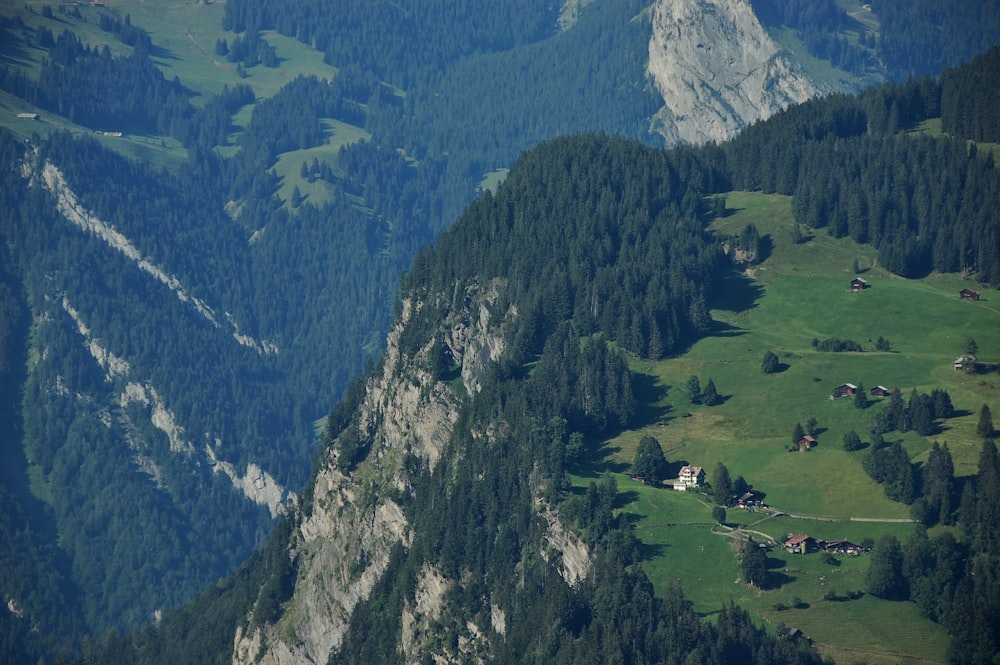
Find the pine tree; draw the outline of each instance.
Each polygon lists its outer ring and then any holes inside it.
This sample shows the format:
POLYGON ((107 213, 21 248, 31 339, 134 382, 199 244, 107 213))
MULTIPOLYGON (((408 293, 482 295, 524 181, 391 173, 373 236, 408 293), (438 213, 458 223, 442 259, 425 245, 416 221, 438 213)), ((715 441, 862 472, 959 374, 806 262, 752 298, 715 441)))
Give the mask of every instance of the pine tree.
POLYGON ((691 375, 687 381, 685 389, 688 395, 690 401, 694 404, 701 404, 702 393, 699 378, 695 375, 691 375))
POLYGON ((907 596, 906 581, 902 572, 903 558, 901 546, 897 538, 892 535, 883 535, 876 543, 871 553, 871 564, 865 576, 866 590, 876 597, 893 600, 903 599, 907 596))
POLYGON ((741 564, 741 572, 745 582, 761 588, 767 585, 767 567, 766 556, 756 542, 751 538, 746 543, 743 549, 741 564))
POLYGON ((715 406, 719 401, 719 396, 715 385, 713 379, 710 378, 702 392, 702 403, 708 406, 715 406))
POLYGON ((632 467, 632 475, 657 483, 661 482, 666 475, 667 467, 667 461, 663 453, 660 442, 652 436, 643 436, 639 443, 632 467))
POLYGON ((792 437, 792 442, 795 446, 805 435, 804 430, 800 422, 797 422, 793 430, 792 437))
POLYGON ((987 404, 983 404, 980 413, 980 415, 977 427, 977 433, 984 439, 992 437, 994 429, 990 408, 987 404))
POLYGON ((843 435, 843 446, 846 451, 855 451, 860 449, 863 445, 859 435, 853 430, 852 430, 843 435))
POLYGON ((718 463, 711 479, 711 483, 713 494, 713 498, 718 505, 725 506, 732 505, 733 485, 731 477, 727 467, 723 463, 718 463))
POLYGON ((778 356, 773 351, 769 351, 764 354, 761 365, 762 371, 766 374, 771 374, 778 371, 780 364, 778 356))
POLYGON ((867 408, 868 404, 868 398, 863 384, 859 382, 854 394, 854 404, 856 408, 863 409, 867 408))
POLYGON ((717 523, 721 525, 725 523, 726 517, 726 509, 723 507, 718 505, 713 508, 712 513, 713 520, 717 523))

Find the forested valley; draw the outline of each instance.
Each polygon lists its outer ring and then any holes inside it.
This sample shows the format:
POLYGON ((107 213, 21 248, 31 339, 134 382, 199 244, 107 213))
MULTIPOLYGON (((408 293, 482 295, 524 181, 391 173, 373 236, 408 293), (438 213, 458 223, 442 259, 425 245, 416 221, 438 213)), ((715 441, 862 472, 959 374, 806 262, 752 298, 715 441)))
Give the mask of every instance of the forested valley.
MULTIPOLYGON (((313 45, 339 70, 333 79, 299 76, 265 100, 241 83, 199 100, 180 78, 163 76, 155 37, 124 15, 96 24, 120 44, 99 49, 67 29, 33 28, 19 18, 2 20, 4 42, 43 47, 47 59, 28 74, 7 57, 0 64, 0 90, 93 131, 140 133, 177 141, 188 155, 182 168, 140 163, 113 150, 98 137, 53 130, 25 138, 0 129, 0 281, 0 379, 4 470, 0 581, 17 610, 0 616, 0 652, 21 663, 76 653, 86 634, 85 657, 109 661, 135 647, 146 659, 197 658, 204 638, 222 661, 236 621, 256 602, 261 620, 277 612, 294 576, 282 559, 292 518, 275 516, 309 485, 310 463, 328 454, 319 421, 379 356, 405 271, 403 289, 442 289, 456 281, 504 274, 523 317, 504 370, 475 409, 531 398, 534 409, 511 438, 538 440, 505 460, 483 458, 512 501, 529 481, 513 468, 540 462, 558 486, 567 444, 626 426, 633 406, 622 353, 657 359, 675 355, 712 327, 708 311, 728 265, 704 230, 707 196, 741 188, 793 195, 802 229, 851 237, 878 247, 881 263, 909 278, 934 270, 970 272, 986 283, 1000 284, 1000 230, 991 203, 1000 199, 992 156, 967 149, 962 139, 997 141, 995 86, 984 86, 998 55, 991 51, 970 68, 807 104, 751 129, 733 144, 662 152, 625 140, 581 135, 526 154, 504 188, 475 201, 452 233, 426 249, 478 193, 484 172, 508 166, 521 151, 558 134, 596 130, 658 145, 646 122, 660 104, 645 83, 642 2, 596 2, 572 30, 555 34, 556 10, 536 3, 474 3, 476 30, 443 6, 423 13, 405 4, 344 3, 337 13, 318 3, 293 6, 247 1, 226 3, 225 27, 241 34, 245 68, 273 66, 263 31, 272 29, 313 45), (319 146, 328 140, 330 118, 363 129, 369 138, 344 146, 333 160, 301 165, 304 177, 325 184, 326 201, 280 200, 275 163, 282 153, 319 146), (937 117, 954 139, 901 135, 924 119, 937 117), (249 499, 233 485, 267 484, 273 497, 249 499), (95 233, 93 219, 120 233, 126 245, 95 233), (522 375, 531 358, 538 361, 534 382, 522 375), (242 127, 233 117, 254 105, 242 127), (204 589, 195 606, 175 609, 204 589), (159 615, 161 623, 125 634, 159 615)), ((603 575, 629 593, 648 593, 640 574, 622 574, 637 545, 613 518, 613 490, 597 488, 577 521, 600 546, 603 575)), ((451 539, 445 552, 430 551, 438 536, 425 535, 424 550, 393 555, 400 577, 424 560, 462 567, 467 514, 431 527, 451 539)), ((579 608, 566 627, 574 635, 602 615, 537 569, 537 597, 579 608)), ((429 308, 406 333, 411 354, 438 324, 429 308)), ((734 609, 730 630, 748 644, 764 638, 734 609)), ((447 480, 426 475, 417 498, 446 491, 447 480)), ((81 10, 62 6, 48 16, 71 28, 81 10)), ((533 527, 525 517, 510 536, 530 542, 533 527)), ((359 443, 345 469, 363 461, 366 449, 359 443)), ((466 501, 472 512, 493 498, 466 501)), ((539 614, 519 617, 526 631, 539 614)), ((464 460, 453 473, 472 474, 464 460)), ((355 636, 343 648, 363 649, 355 636)), ((945 61, 920 65, 936 72, 945 61)))

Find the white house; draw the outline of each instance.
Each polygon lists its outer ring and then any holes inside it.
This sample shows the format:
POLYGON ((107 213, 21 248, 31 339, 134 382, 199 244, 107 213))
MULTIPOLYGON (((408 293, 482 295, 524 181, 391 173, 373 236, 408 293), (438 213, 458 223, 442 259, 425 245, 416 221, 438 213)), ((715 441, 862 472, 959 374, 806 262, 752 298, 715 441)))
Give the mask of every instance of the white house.
POLYGON ((686 465, 681 468, 677 479, 673 485, 673 489, 680 491, 685 491, 689 488, 697 487, 704 482, 705 476, 703 467, 686 465))

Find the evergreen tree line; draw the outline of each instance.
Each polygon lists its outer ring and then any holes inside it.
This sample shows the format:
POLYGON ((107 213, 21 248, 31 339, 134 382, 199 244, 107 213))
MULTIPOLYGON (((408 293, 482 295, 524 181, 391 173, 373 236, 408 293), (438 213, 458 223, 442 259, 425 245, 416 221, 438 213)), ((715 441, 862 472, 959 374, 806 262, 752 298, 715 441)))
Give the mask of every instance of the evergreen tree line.
POLYGON ((1000 90, 991 74, 1000 70, 1000 49, 993 49, 976 56, 968 67, 948 69, 941 74, 941 100, 942 130, 959 137, 981 142, 1000 143, 1000 90))
MULTIPOLYGON (((963 484, 957 522, 962 528, 962 539, 958 541, 950 530, 930 538, 922 527, 903 544, 893 535, 884 536, 875 543, 870 567, 866 574, 867 591, 879 597, 914 602, 924 615, 946 627, 951 637, 947 661, 954 664, 991 663, 1000 649, 1000 601, 997 596, 1000 583, 996 574, 1000 560, 1000 539, 997 535, 1000 517, 1000 463, 994 441, 986 438, 980 455, 978 473, 963 484)), ((925 470, 925 488, 932 472, 936 483, 927 488, 944 501, 949 492, 949 469, 951 461, 946 447, 934 445, 925 470)))
MULTIPOLYGON (((906 277, 920 277, 935 269, 942 272, 975 271, 981 282, 1000 284, 1000 221, 992 204, 1000 195, 1000 179, 992 157, 956 138, 918 137, 896 134, 902 127, 934 116, 938 112, 945 89, 953 90, 958 84, 940 85, 929 79, 886 86, 856 97, 835 96, 806 103, 750 128, 723 148, 732 187, 794 195, 793 211, 799 224, 877 247, 881 265, 906 277), (798 141, 775 140, 779 136, 801 138, 798 141)), ((987 71, 986 58, 958 72, 987 71)), ((963 79, 966 74, 955 74, 953 79, 963 79)))

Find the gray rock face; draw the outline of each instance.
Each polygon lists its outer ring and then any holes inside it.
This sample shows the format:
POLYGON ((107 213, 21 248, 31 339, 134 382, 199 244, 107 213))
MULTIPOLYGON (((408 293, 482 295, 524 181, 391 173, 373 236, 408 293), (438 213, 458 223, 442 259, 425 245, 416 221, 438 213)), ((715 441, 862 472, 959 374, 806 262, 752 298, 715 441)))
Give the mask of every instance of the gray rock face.
POLYGON ((653 119, 653 130, 663 135, 668 144, 688 143, 693 144, 725 140, 756 120, 764 119, 794 103, 800 103, 822 92, 780 48, 768 35, 755 16, 748 0, 656 0, 651 12, 652 32, 647 73, 664 99, 664 107, 653 119))

